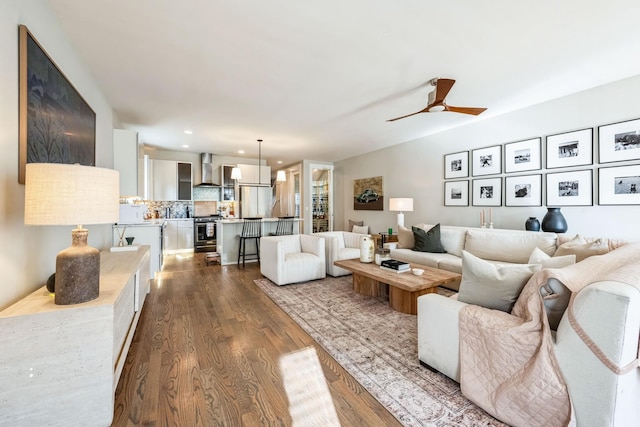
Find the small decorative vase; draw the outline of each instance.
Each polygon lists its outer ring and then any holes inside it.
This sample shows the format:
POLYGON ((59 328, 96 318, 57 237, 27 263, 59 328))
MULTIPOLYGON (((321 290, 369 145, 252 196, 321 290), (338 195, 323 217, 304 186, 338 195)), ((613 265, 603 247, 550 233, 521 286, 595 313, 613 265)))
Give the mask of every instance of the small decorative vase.
POLYGON ((536 217, 530 217, 526 220, 525 225, 525 229, 528 231, 540 231, 540 223, 536 217))
POLYGON ((370 263, 374 261, 374 254, 375 246, 374 239, 369 236, 361 236, 360 239, 360 261, 364 263, 370 263))
POLYGON ((567 223, 559 208, 548 208, 548 211, 544 217, 542 223, 542 231, 548 232, 563 233, 567 231, 568 227, 567 223))
POLYGON ((126 237, 125 240, 126 240, 128 245, 132 245, 133 241, 134 241, 135 237, 126 237))

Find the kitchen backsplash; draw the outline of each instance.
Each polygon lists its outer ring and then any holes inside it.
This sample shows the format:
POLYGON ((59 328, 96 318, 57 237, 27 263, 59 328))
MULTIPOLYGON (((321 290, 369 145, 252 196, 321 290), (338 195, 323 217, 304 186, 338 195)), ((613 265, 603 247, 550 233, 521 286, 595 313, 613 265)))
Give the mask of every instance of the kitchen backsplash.
POLYGON ((147 201, 148 211, 152 217, 156 217, 156 212, 158 212, 158 217, 162 218, 166 218, 166 209, 169 208, 170 212, 170 216, 167 218, 184 218, 193 217, 193 203, 190 201, 147 201))

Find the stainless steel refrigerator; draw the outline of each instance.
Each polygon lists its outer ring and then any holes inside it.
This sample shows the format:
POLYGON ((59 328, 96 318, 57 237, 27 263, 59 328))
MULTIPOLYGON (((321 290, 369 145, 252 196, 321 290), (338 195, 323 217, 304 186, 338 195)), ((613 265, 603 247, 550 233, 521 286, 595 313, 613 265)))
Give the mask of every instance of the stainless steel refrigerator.
POLYGON ((255 217, 264 217, 266 218, 271 216, 272 200, 272 189, 268 186, 259 186, 241 185, 239 188, 240 218, 255 217))

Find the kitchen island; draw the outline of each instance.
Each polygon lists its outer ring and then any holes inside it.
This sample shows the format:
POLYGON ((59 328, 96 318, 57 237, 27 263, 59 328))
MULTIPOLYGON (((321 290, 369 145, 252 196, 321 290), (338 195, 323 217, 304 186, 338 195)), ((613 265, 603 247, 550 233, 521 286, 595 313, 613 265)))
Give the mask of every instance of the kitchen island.
MULTIPOLYGON (((236 264, 238 260, 239 238, 242 231, 244 219, 233 219, 230 218, 217 221, 217 251, 220 255, 222 265, 236 264)), ((275 232, 278 218, 262 218, 262 236, 267 236, 271 233, 275 232)), ((299 234, 301 218, 294 218, 294 225, 293 234, 299 234)), ((246 262, 251 262, 256 260, 248 261, 246 262)))

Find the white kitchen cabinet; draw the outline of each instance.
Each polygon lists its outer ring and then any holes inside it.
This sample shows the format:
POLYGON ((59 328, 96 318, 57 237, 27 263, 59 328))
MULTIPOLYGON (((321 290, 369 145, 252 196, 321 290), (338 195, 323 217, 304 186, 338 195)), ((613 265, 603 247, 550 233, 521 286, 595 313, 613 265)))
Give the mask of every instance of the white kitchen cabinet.
POLYGON ((140 146, 137 132, 128 130, 118 129, 113 129, 113 143, 114 169, 118 171, 120 176, 120 196, 144 196, 144 179, 142 159, 139 155, 140 151, 140 146))
POLYGON ((242 178, 238 180, 238 184, 262 184, 271 185, 271 167, 264 165, 260 166, 258 165, 238 164, 238 168, 240 168, 242 178))
POLYGON ((167 225, 165 231, 164 249, 165 253, 172 253, 186 251, 194 250, 193 232, 194 234, 193 223, 193 219, 171 219, 166 221, 167 225))
POLYGON ((171 161, 172 160, 160 160, 152 160, 153 169, 152 178, 153 186, 152 193, 154 201, 167 201, 188 200, 192 200, 192 167, 191 163, 171 161))
POLYGON ((100 292, 98 298, 81 304, 69 305, 56 305, 52 296, 44 286, 0 312, 0 342, 2 346, 0 358, 0 426, 110 426, 113 420, 115 392, 149 287, 149 248, 144 246, 133 252, 101 252, 100 257, 100 292))

